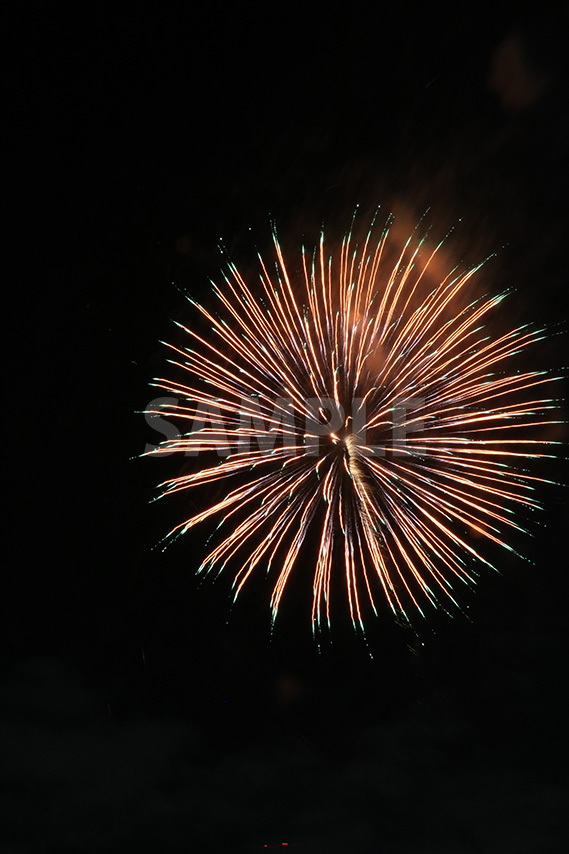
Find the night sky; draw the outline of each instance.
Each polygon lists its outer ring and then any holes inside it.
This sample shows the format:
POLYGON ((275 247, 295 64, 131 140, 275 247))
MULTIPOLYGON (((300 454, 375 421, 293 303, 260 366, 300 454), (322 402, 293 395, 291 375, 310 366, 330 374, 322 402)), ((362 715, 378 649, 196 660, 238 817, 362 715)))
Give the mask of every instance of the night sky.
MULTIPOLYGON (((190 323, 190 306, 181 291, 205 300, 222 264, 220 238, 237 261, 270 247, 270 218, 291 244, 316 237, 322 223, 341 236, 357 206, 402 212, 415 223, 426 210, 441 235, 460 221, 451 250, 471 264, 497 251, 488 271, 490 289, 516 288, 504 309, 507 323, 547 323, 551 333, 531 357, 556 371, 567 365, 568 11, 549 3, 520 19, 499 2, 483 9, 460 3, 450 12, 407 4, 377 4, 360 17, 349 5, 340 12, 268 7, 264 13, 192 7, 114 13, 94 7, 10 19, 5 121, 9 235, 16 259, 5 289, 17 302, 10 328, 6 490, 17 515, 7 531, 1 697, 3 802, 0 850, 14 854, 33 852, 249 852, 288 847, 300 852, 414 852, 554 854, 562 849, 569 798, 567 775, 567 490, 550 484, 537 491, 546 509, 532 521, 533 537, 513 538, 528 560, 492 553, 501 573, 482 573, 476 593, 464 596, 468 618, 435 613, 415 634, 395 622, 386 608, 370 625, 367 647, 340 613, 331 640, 319 651, 311 636, 311 579, 298 572, 271 637, 268 583, 258 578, 231 608, 229 577, 199 585, 194 574, 205 551, 205 535, 199 528, 164 552, 157 545, 184 513, 183 502, 150 504, 159 482, 180 472, 178 459, 138 459, 147 444, 160 440, 140 413, 156 395, 150 379, 166 372, 164 340, 180 341, 172 320, 190 323)), ((569 482, 566 462, 546 461, 537 473, 549 480, 569 482)))

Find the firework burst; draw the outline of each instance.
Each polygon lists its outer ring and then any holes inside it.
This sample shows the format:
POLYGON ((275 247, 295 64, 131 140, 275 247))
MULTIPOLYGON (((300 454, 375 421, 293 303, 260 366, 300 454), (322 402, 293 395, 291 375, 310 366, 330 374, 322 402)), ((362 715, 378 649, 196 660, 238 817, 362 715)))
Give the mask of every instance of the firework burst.
POLYGON ((457 587, 473 584, 479 565, 493 566, 484 553, 484 539, 512 552, 510 533, 523 528, 519 511, 537 509, 536 478, 526 471, 527 459, 546 456, 549 442, 535 431, 550 423, 555 403, 544 396, 552 378, 541 371, 516 370, 511 359, 541 337, 542 331, 523 326, 492 337, 487 319, 507 295, 472 296, 471 279, 479 269, 453 269, 441 275, 441 248, 414 234, 401 246, 390 234, 392 219, 383 228, 373 224, 358 246, 350 230, 336 256, 328 257, 323 234, 314 252, 302 251, 293 267, 286 261, 274 228, 274 257, 270 265, 259 255, 259 281, 252 286, 229 260, 222 285, 213 284, 218 312, 191 301, 212 331, 204 335, 182 325, 188 346, 169 346, 185 381, 157 379, 155 385, 175 396, 175 401, 148 412, 175 417, 187 430, 151 453, 178 453, 195 458, 191 470, 162 484, 162 495, 205 488, 219 497, 173 528, 170 539, 211 518, 219 520, 214 541, 199 572, 231 571, 235 598, 252 575, 261 570, 274 577, 271 605, 274 622, 292 571, 313 574, 312 626, 315 631, 330 621, 331 591, 343 586, 352 622, 363 629, 363 614, 384 598, 398 618, 408 622, 431 606, 458 607, 457 587), (315 552, 311 569, 298 555, 315 552))

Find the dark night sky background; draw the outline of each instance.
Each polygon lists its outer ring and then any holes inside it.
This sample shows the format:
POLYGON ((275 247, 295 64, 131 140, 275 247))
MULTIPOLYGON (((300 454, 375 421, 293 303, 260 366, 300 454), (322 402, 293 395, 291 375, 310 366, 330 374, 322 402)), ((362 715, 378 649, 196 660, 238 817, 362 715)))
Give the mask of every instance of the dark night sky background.
MULTIPOLYGON (((254 852, 286 842, 300 852, 560 852, 567 812, 567 494, 556 487, 542 489, 544 505, 533 539, 518 543, 532 562, 500 556, 501 575, 483 575, 476 595, 466 600, 472 620, 436 616, 418 639, 384 615, 369 631, 373 657, 340 619, 332 646, 318 653, 310 634, 310 590, 294 586, 271 641, 267 587, 254 583, 231 612, 227 583, 198 587, 193 575, 204 542, 199 532, 163 553, 153 547, 174 523, 181 505, 148 505, 156 484, 176 471, 176 461, 133 460, 156 437, 138 414, 155 394, 147 383, 164 368, 165 352, 158 340, 175 336, 172 319, 189 321, 188 307, 178 288, 203 296, 220 266, 219 237, 236 254, 269 245, 269 216, 294 240, 329 222, 342 233, 356 205, 403 208, 415 220, 431 205, 433 219, 443 231, 462 218, 455 249, 470 263, 499 248, 492 270, 496 287, 516 286, 506 317, 556 324, 567 322, 567 11, 547 3, 522 20, 500 3, 485 8, 456 3, 450 12, 407 4, 376 4, 370 9, 296 13, 278 5, 260 13, 199 7, 115 13, 93 7, 12 20, 7 79, 8 200, 18 264, 6 291, 17 297, 9 399, 8 492, 18 516, 7 536, 16 551, 5 563, 6 609, 1 691, 3 800, 8 806, 0 832, 2 852, 254 852)), ((537 357, 557 370, 566 361, 566 339, 552 334, 537 357)), ((559 462, 543 467, 544 477, 568 479, 559 462)))

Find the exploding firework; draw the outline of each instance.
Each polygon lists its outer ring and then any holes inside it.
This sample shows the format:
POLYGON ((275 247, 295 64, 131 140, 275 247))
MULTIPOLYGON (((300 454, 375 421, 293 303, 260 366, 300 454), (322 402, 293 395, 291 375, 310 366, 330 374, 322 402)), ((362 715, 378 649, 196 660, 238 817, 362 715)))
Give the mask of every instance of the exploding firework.
POLYGON ((163 483, 161 496, 198 489, 217 496, 170 531, 173 539, 210 518, 220 521, 199 572, 231 571, 235 598, 252 575, 262 570, 274 578, 271 601, 273 623, 292 572, 309 572, 313 578, 312 623, 314 632, 329 624, 331 595, 343 590, 354 626, 363 628, 365 610, 375 611, 382 596, 398 618, 410 624, 417 614, 425 616, 429 606, 458 607, 457 587, 474 584, 479 565, 491 566, 484 539, 512 552, 511 533, 524 529, 520 511, 537 509, 536 477, 526 472, 527 459, 546 456, 548 442, 535 431, 552 422, 553 400, 543 397, 552 378, 544 372, 511 368, 512 359, 543 335, 526 325, 494 336, 488 330, 488 319, 507 294, 474 296, 470 282, 482 265, 466 271, 458 267, 441 274, 441 243, 435 246, 415 231, 403 245, 392 238, 392 218, 382 228, 373 223, 358 245, 353 222, 336 255, 328 256, 323 233, 314 252, 301 251, 293 266, 287 261, 273 228, 274 255, 270 265, 259 255, 258 282, 251 285, 229 260, 222 285, 213 284, 218 311, 191 301, 211 331, 204 334, 182 325, 188 346, 169 345, 184 382, 157 379, 155 384, 176 399, 149 412, 163 416, 170 412, 187 430, 150 453, 178 453, 194 459, 188 472, 163 483))

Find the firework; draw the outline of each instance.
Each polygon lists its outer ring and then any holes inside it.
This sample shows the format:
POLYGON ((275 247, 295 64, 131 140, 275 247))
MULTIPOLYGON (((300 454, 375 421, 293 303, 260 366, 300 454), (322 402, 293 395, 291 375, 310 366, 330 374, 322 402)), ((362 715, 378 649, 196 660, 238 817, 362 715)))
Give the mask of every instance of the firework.
POLYGON ((252 575, 262 570, 274 579, 271 602, 273 622, 293 570, 313 574, 312 626, 315 631, 330 623, 330 596, 343 589, 353 624, 363 629, 364 612, 384 598, 398 618, 408 622, 431 607, 458 607, 457 587, 474 584, 480 565, 492 566, 483 546, 484 539, 512 552, 510 533, 524 529, 519 511, 537 509, 536 477, 526 471, 527 459, 547 456, 549 442, 535 431, 550 423, 555 403, 544 396, 553 378, 541 371, 515 369, 515 357, 544 334, 526 325, 492 336, 487 322, 507 294, 473 296, 472 279, 482 265, 465 271, 458 266, 442 274, 441 247, 414 232, 405 243, 393 239, 393 219, 379 228, 375 221, 359 243, 354 239, 354 221, 337 254, 329 257, 323 232, 314 251, 301 250, 292 265, 286 261, 274 228, 271 264, 258 255, 258 282, 250 284, 230 260, 220 285, 213 283, 217 311, 191 301, 210 329, 206 335, 182 325, 188 346, 169 346, 183 382, 157 378, 155 385, 176 397, 150 413, 175 416, 186 432, 154 449, 153 454, 177 452, 191 458, 189 472, 162 483, 162 496, 204 488, 198 495, 216 494, 216 499, 172 529, 170 540, 211 518, 220 523, 199 572, 231 572, 235 598, 252 575))

